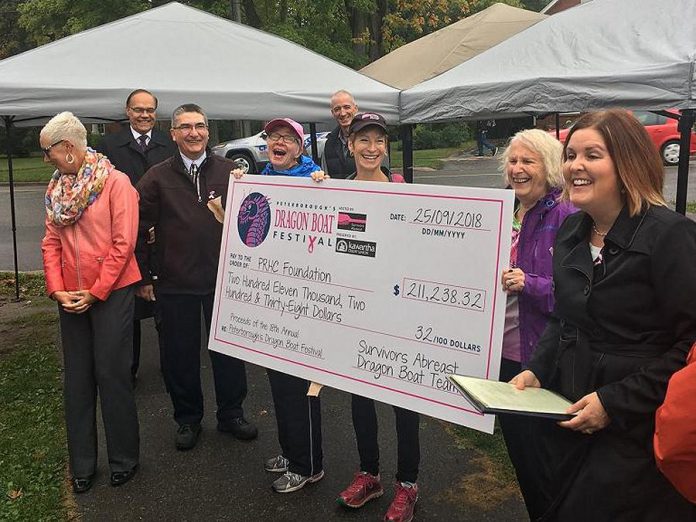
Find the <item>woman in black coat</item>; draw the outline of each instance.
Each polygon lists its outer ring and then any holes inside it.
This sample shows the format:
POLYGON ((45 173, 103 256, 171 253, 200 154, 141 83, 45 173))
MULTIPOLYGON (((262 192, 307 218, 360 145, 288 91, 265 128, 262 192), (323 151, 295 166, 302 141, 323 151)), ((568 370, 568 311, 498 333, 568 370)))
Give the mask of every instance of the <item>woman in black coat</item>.
POLYGON ((548 483, 548 509, 542 521, 696 521, 696 511, 656 469, 652 449, 655 410, 662 403, 669 377, 685 364, 685 357, 696 336, 696 224, 666 208, 662 193, 664 173, 659 157, 644 128, 627 111, 611 110, 586 115, 573 126, 564 147, 565 196, 582 211, 567 218, 557 234, 553 265, 556 304, 553 318, 542 336, 528 368, 512 380, 518 387, 541 386, 558 391, 576 403, 568 411, 577 414, 572 420, 546 426, 540 436, 539 470, 548 483))

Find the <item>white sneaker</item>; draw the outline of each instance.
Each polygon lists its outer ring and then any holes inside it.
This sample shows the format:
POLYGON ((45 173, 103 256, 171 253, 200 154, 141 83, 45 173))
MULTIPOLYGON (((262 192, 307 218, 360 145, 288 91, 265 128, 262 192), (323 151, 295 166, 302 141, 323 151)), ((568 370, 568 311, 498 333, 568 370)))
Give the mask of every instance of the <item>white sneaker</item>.
POLYGON ((296 473, 289 472, 289 471, 273 482, 272 487, 277 493, 288 493, 296 491, 304 487, 308 483, 315 483, 322 479, 324 475, 324 471, 323 470, 316 474, 311 476, 303 476, 296 473))

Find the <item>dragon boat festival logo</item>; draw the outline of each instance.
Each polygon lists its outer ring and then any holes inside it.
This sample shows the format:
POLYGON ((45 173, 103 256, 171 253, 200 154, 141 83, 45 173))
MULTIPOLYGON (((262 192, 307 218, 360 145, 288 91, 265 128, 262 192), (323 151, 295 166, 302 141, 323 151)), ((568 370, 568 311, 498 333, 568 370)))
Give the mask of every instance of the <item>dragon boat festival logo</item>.
POLYGON ((255 192, 250 194, 243 200, 238 213, 238 231, 240 238, 245 245, 249 247, 256 247, 262 244, 269 232, 271 217, 271 211, 269 201, 267 197, 260 193, 255 192))

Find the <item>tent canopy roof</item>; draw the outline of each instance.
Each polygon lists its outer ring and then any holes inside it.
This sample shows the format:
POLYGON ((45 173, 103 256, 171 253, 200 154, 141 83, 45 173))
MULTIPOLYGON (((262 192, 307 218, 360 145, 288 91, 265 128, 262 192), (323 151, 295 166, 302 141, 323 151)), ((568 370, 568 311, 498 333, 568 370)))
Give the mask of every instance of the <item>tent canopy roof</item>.
POLYGON ((696 50, 696 1, 688 0, 595 0, 550 17, 443 74, 403 92, 401 96, 402 122, 408 123, 441 121, 527 113, 535 114, 596 109, 619 106, 635 109, 696 108, 695 68, 696 50))
POLYGON ((330 94, 340 89, 350 89, 362 107, 382 113, 391 125, 398 123, 398 91, 285 39, 173 2, 60 40, 0 61, 0 115, 14 115, 19 119, 47 117, 67 109, 84 118, 120 119, 124 117, 124 103, 129 92, 136 88, 147 88, 159 98, 161 113, 166 114, 182 103, 198 103, 211 118, 265 120, 280 116, 289 117, 305 122, 332 121, 329 105, 330 94))
POLYGON ((535 12, 517 8, 501 3, 497 3, 475 14, 400 47, 363 68, 359 71, 372 78, 401 89, 407 89, 444 72, 546 18, 546 16, 535 12))

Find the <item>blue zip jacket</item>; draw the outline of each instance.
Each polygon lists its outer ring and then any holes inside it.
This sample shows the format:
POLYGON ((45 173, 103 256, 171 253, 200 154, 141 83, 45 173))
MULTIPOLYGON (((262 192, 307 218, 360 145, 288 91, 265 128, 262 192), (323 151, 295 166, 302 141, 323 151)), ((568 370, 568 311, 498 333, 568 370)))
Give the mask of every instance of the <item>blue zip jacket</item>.
POLYGON ((310 177, 311 173, 322 169, 319 166, 315 164, 309 156, 301 155, 299 160, 300 162, 292 168, 285 170, 274 170, 272 164, 269 162, 262 171, 260 175, 270 175, 274 176, 278 175, 298 177, 310 177))

